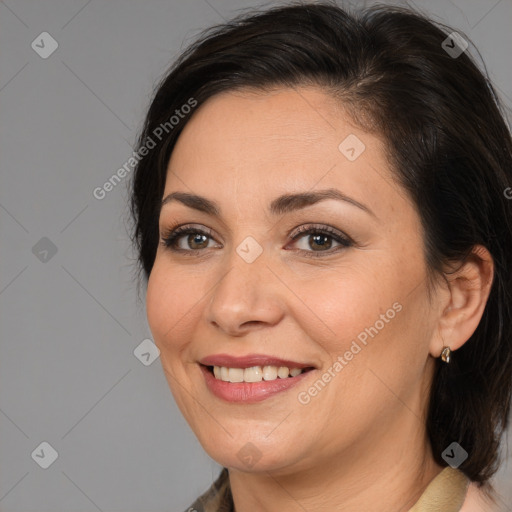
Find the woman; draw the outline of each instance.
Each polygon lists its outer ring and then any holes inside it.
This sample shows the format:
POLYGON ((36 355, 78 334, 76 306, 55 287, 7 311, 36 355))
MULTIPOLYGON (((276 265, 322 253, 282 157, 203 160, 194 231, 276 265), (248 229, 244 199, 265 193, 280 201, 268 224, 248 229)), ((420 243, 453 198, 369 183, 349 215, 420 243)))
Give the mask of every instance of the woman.
POLYGON ((207 453, 225 468, 211 488, 190 507, 190 511, 422 511, 465 512, 499 510, 505 506, 488 481, 498 468, 500 439, 507 423, 512 388, 511 271, 507 263, 512 251, 511 204, 504 193, 512 183, 512 142, 492 87, 467 54, 467 38, 406 9, 378 7, 351 14, 331 3, 282 6, 246 15, 208 31, 181 56, 155 92, 139 142, 140 161, 134 175, 132 194, 133 236, 147 288, 147 316, 168 382, 179 408, 207 453))

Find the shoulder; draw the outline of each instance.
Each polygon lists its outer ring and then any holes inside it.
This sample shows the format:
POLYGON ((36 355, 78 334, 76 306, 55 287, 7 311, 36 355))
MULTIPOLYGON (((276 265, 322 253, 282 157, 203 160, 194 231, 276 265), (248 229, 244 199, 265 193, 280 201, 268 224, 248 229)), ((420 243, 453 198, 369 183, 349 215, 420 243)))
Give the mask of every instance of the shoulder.
POLYGON ((467 492, 465 500, 459 512, 502 512, 498 505, 494 503, 490 497, 491 492, 487 486, 478 487, 477 482, 470 482, 467 492))
POLYGON ((223 468, 217 479, 212 484, 185 512, 233 512, 234 509, 229 479, 229 474, 227 468, 223 468))

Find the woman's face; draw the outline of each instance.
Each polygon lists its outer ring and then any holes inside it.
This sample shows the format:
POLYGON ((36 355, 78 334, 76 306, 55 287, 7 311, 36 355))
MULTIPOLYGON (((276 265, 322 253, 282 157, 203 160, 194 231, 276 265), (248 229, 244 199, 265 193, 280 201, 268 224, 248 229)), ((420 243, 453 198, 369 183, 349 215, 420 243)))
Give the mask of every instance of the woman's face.
POLYGON ((222 465, 249 471, 274 470, 283 473, 332 461, 353 463, 365 452, 369 458, 395 450, 398 443, 423 442, 422 420, 433 368, 432 348, 436 330, 436 305, 428 303, 426 273, 419 216, 404 192, 394 183, 381 140, 355 127, 333 99, 319 89, 305 87, 267 92, 229 92, 213 97, 194 113, 178 140, 170 160, 163 199, 175 192, 200 196, 203 200, 166 199, 158 223, 163 238, 173 226, 191 227, 192 233, 180 233, 173 243, 159 245, 147 292, 147 316, 168 382, 178 406, 208 454, 222 465), (312 368, 292 378, 279 367, 312 368), (216 204, 216 213, 204 208, 204 201, 216 204), (216 369, 218 380, 208 366, 225 367, 216 369), (291 197, 297 194, 308 194, 304 199, 291 197))

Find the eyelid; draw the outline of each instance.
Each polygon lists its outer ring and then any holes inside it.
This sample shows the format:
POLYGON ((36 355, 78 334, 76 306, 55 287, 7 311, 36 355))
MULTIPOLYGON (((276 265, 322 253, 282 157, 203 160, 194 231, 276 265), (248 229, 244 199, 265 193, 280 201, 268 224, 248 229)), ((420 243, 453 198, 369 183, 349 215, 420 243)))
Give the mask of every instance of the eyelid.
POLYGON ((311 232, 319 232, 326 233, 331 236, 340 238, 348 242, 355 244, 355 241, 349 236, 340 230, 331 226, 327 224, 317 223, 307 223, 300 226, 294 231, 287 236, 293 240, 295 240, 302 235, 307 234, 311 232))
MULTIPOLYGON (((317 223, 306 223, 296 228, 289 233, 287 237, 294 240, 300 235, 310 230, 327 231, 329 234, 336 235, 353 243, 357 243, 352 238, 342 231, 334 227, 327 224, 317 223)), ((204 232, 211 237, 215 239, 213 230, 201 224, 191 223, 176 223, 164 228, 159 229, 162 238, 167 236, 179 229, 196 229, 200 232, 204 232)))
MULTIPOLYGON (((196 224, 185 223, 183 224, 175 224, 161 230, 160 237, 160 241, 165 248, 173 249, 168 244, 169 239, 176 240, 187 234, 194 233, 200 233, 215 241, 214 233, 212 229, 202 225, 196 224)), ((177 252, 193 252, 194 250, 184 250, 177 248, 173 248, 177 252)), ((195 250, 199 251, 203 250, 195 250)))
MULTIPOLYGON (((332 248, 324 251, 310 251, 302 249, 293 249, 297 252, 307 257, 325 257, 335 254, 341 250, 349 248, 358 244, 352 238, 336 228, 327 224, 315 223, 307 223, 300 226, 286 236, 291 239, 292 243, 301 238, 316 233, 322 234, 331 238, 339 245, 333 249, 332 248)), ((188 234, 199 233, 218 243, 216 240, 212 229, 201 225, 184 223, 186 224, 176 224, 165 229, 161 235, 161 243, 164 248, 176 253, 184 254, 188 256, 201 256, 205 254, 208 247, 201 249, 183 249, 176 246, 176 241, 188 234)))

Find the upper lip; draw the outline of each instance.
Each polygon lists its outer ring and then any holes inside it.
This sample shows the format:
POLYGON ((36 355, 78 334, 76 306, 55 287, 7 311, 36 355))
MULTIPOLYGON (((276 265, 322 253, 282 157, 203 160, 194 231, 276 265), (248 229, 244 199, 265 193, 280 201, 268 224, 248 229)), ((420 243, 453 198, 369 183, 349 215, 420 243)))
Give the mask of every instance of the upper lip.
POLYGON ((314 368, 314 365, 307 363, 303 363, 287 360, 272 356, 260 354, 251 354, 244 356, 238 357, 227 354, 214 354, 206 357, 200 360, 199 363, 206 366, 217 366, 233 368, 249 368, 255 366, 272 366, 305 369, 303 368, 314 368))

